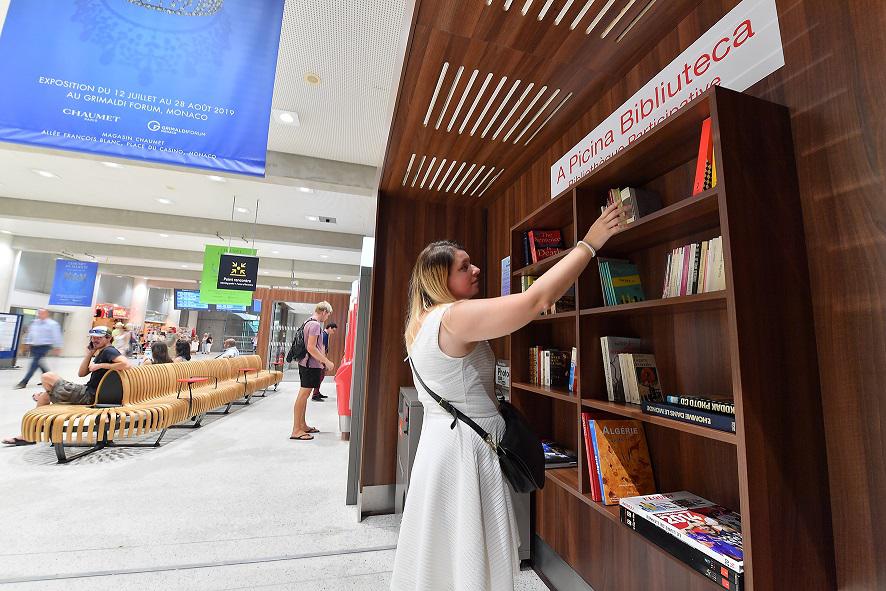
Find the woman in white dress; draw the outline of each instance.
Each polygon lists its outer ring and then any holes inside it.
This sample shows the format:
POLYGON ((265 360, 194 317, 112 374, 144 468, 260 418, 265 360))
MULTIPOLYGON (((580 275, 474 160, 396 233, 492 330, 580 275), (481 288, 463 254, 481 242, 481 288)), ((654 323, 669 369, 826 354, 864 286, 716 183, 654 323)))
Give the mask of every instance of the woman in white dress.
MULTIPOLYGON (((518 554, 519 540, 508 486, 493 450, 468 426, 459 421, 451 428, 453 420, 415 380, 418 396, 424 406, 424 419, 404 509, 390 589, 397 591, 512 591, 519 563, 518 554)), ((418 373, 430 389, 467 415, 499 441, 505 428, 493 394, 494 355, 486 341, 510 334, 535 318, 566 292, 607 239, 616 232, 621 209, 610 205, 573 250, 536 281, 526 292, 502 297, 471 300, 479 292, 480 270, 470 262, 468 254, 454 242, 434 242, 423 250, 415 264, 409 290, 409 313, 405 335, 407 349, 418 373)))

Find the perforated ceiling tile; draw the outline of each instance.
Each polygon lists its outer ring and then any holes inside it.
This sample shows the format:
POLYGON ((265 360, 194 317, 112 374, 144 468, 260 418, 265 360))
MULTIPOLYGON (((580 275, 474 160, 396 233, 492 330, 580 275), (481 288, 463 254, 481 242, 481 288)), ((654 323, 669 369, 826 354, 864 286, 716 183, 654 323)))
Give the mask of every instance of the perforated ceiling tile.
POLYGON ((468 196, 480 196, 498 177, 504 169, 498 169, 492 166, 466 162, 450 161, 447 168, 447 159, 434 156, 412 154, 404 172, 401 186, 432 191, 468 196))
POLYGON ((268 150, 278 151, 379 167, 383 160, 388 129, 387 112, 392 87, 400 73, 395 71, 400 49, 398 45, 407 11, 405 0, 287 0, 285 5, 273 101, 273 108, 297 112, 301 126, 284 125, 272 120, 270 124, 268 150), (312 86, 304 78, 310 72, 320 77, 320 83, 312 86))

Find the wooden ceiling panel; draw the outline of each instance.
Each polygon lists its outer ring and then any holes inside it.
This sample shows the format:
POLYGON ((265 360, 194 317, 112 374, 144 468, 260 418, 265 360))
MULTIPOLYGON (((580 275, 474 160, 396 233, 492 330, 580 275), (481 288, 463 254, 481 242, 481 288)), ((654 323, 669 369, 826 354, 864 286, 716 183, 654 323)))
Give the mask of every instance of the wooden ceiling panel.
POLYGON ((431 0, 419 1, 382 176, 381 188, 384 193, 436 201, 454 201, 477 205, 496 192, 492 185, 505 186, 542 150, 556 138, 610 86, 617 75, 631 68, 643 52, 674 26, 699 0, 431 0))

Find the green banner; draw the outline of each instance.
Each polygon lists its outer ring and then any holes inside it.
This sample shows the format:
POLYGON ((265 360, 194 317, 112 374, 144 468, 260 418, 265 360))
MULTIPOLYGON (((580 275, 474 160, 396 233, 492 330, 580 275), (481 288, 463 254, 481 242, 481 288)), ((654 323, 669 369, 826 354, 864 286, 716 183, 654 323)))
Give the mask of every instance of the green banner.
POLYGON ((201 279, 200 294, 200 303, 213 304, 252 305, 253 292, 249 291, 218 289, 217 287, 219 272, 219 267, 221 255, 226 253, 248 255, 256 255, 258 250, 250 248, 206 245, 201 279))

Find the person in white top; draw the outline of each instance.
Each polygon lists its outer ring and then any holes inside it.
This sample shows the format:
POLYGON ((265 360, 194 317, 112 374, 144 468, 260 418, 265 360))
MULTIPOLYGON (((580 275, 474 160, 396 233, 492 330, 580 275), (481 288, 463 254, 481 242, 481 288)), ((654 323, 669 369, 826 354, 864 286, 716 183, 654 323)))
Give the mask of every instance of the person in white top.
POLYGON ((218 358, 230 358, 235 357, 240 355, 238 348, 236 347, 236 343, 235 339, 229 338, 224 341, 224 345, 225 349, 223 353, 218 358))
MULTIPOLYGON (((415 379, 419 397, 424 406, 424 418, 405 503, 390 588, 395 591, 430 590, 512 591, 519 562, 519 541, 509 487, 493 450, 463 421, 454 422, 415 379)), ((493 298, 471 300, 480 290, 480 272, 463 248, 451 241, 434 242, 422 251, 414 267, 409 288, 409 306, 405 340, 411 360, 427 386, 471 418, 499 442, 505 425, 498 411, 493 389, 495 357, 486 340, 507 336, 537 318, 567 291, 605 242, 616 232, 623 209, 614 205, 607 208, 573 250, 522 293, 493 298)))

